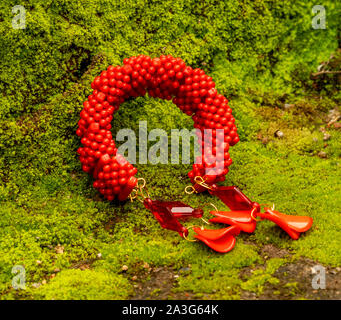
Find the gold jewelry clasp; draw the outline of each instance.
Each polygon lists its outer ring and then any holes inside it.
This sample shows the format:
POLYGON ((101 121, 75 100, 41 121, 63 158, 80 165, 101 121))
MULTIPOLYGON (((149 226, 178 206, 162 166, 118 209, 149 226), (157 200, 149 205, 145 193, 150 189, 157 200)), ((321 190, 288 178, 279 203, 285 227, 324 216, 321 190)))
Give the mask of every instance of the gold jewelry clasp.
POLYGON ((257 222, 260 221, 261 221, 261 219, 257 219, 255 215, 254 214, 257 209, 257 207, 254 207, 251 212, 251 214, 250 214, 252 219, 257 222))
POLYGON ((144 199, 149 198, 150 198, 150 196, 148 190, 146 186, 146 180, 143 178, 138 178, 137 181, 137 183, 135 187, 132 191, 129 196, 131 202, 136 199, 143 203, 144 199), (139 183, 142 182, 142 184, 139 183))
MULTIPOLYGON (((212 190, 212 187, 206 183, 204 178, 200 176, 196 176, 194 179, 195 183, 210 190, 212 190)), ((186 186, 185 190, 184 190, 186 194, 189 194, 198 193, 194 187, 193 185, 188 185, 190 186, 186 186)))
MULTIPOLYGON (((196 242, 200 240, 197 239, 189 239, 187 234, 187 237, 184 232, 183 234, 183 238, 188 241, 191 242, 196 242)), ((187 227, 187 230, 189 230, 195 227, 197 227, 201 229, 202 230, 203 230, 205 229, 201 226, 196 225, 192 225, 192 226, 187 227)))

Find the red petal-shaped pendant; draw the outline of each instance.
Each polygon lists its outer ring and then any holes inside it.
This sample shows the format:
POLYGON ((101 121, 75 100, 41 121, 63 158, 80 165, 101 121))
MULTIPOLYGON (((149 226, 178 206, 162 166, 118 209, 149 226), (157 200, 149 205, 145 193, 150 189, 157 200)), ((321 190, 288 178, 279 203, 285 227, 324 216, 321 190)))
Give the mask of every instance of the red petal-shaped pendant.
POLYGON ((260 218, 269 220, 275 223, 288 233, 291 238, 295 240, 299 238, 301 233, 306 231, 310 229, 313 223, 313 218, 306 216, 296 216, 288 215, 272 210, 268 208, 264 208, 266 212, 262 213, 256 213, 260 218))
POLYGON ((249 233, 255 232, 254 231, 256 227, 256 222, 251 216, 251 212, 249 211, 231 211, 227 212, 221 211, 211 211, 210 213, 216 217, 211 219, 208 221, 215 223, 221 223, 235 226, 239 227, 242 231, 249 233))
POLYGON ((216 240, 223 237, 228 234, 233 235, 237 235, 240 233, 240 229, 238 227, 234 226, 230 226, 230 227, 219 229, 202 229, 198 227, 193 228, 194 231, 199 235, 209 240, 216 240))
POLYGON ((236 241, 234 235, 238 235, 240 231, 239 227, 233 226, 227 228, 215 230, 203 230, 200 228, 192 228, 196 233, 195 238, 203 242, 208 246, 214 250, 221 253, 225 253, 230 251, 234 248, 236 241))
POLYGON ((236 241, 235 237, 229 234, 227 234, 227 235, 223 237, 216 240, 210 240, 206 238, 199 235, 194 235, 196 236, 194 237, 203 242, 208 246, 214 250, 221 253, 226 253, 230 251, 234 248, 236 241))

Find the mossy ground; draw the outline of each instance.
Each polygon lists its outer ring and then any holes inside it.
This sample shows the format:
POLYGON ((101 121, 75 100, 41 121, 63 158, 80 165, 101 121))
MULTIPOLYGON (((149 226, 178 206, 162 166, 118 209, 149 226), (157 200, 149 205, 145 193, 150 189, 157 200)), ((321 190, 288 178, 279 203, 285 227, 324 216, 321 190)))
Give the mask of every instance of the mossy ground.
MULTIPOLYGON (((338 108, 340 101, 340 77, 332 74, 315 78, 311 76, 321 62, 329 60, 334 70, 339 70, 338 46, 336 13, 340 9, 331 1, 324 1, 327 12, 327 30, 311 29, 311 1, 261 1, 154 2, 142 1, 89 1, 86 5, 76 1, 23 1, 27 15, 26 30, 14 30, 11 26, 11 1, 0 5, 0 46, 2 53, 0 128, 0 299, 127 299, 134 296, 135 285, 148 280, 148 268, 166 268, 175 272, 188 270, 175 279, 168 298, 173 298, 185 293, 195 298, 239 299, 245 290, 261 295, 266 284, 278 285, 278 280, 274 275, 278 268, 303 256, 325 265, 341 266, 341 227, 340 223, 341 189, 340 151, 341 133, 335 126, 325 126, 329 110, 338 108), (120 203, 104 201, 91 185, 91 178, 82 172, 76 153, 80 143, 75 131, 83 101, 90 92, 90 83, 96 75, 110 64, 120 64, 123 58, 142 53, 156 56, 164 53, 182 57, 189 65, 202 68, 216 80, 218 91, 229 97, 242 141, 230 149, 233 162, 225 184, 238 186, 252 199, 261 203, 275 203, 278 211, 298 215, 308 215, 314 218, 314 226, 297 241, 292 241, 286 234, 269 222, 261 222, 253 235, 242 234, 238 237, 235 249, 226 255, 215 253, 202 244, 184 241, 176 233, 162 230, 150 213, 139 203, 120 203), (24 265, 26 272, 27 290, 14 290, 11 286, 14 265, 24 265), (260 253, 261 248, 269 244, 290 251, 291 257, 265 259, 260 253), (241 270, 263 265, 245 279, 241 276, 241 270), (285 136, 280 139, 274 137, 275 130, 281 130, 285 136), (321 127, 332 137, 324 142, 321 127), (321 150, 325 152, 325 159, 317 156, 321 150), (285 103, 293 105, 287 111, 284 107, 285 103)), ((168 132, 175 128, 192 128, 192 121, 169 102, 144 97, 124 103, 113 123, 113 133, 124 127, 136 129, 140 120, 148 120, 148 129, 161 128, 168 132)), ((213 201, 219 209, 226 209, 223 204, 207 194, 189 196, 184 193, 190 165, 137 165, 141 176, 145 177, 152 196, 180 200, 194 206, 213 201)), ((151 297, 158 298, 158 290, 156 286, 151 297)))

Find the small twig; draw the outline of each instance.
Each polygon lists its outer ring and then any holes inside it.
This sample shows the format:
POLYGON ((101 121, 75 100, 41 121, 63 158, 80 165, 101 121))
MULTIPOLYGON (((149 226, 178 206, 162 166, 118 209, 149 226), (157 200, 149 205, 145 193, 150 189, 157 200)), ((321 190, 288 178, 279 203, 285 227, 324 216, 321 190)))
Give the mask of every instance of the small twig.
POLYGON ((341 115, 339 115, 335 117, 328 122, 327 127, 330 127, 332 124, 337 122, 341 117, 341 115))
POLYGON ((321 71, 319 72, 311 74, 314 76, 317 76, 323 74, 340 74, 341 72, 341 71, 321 71))

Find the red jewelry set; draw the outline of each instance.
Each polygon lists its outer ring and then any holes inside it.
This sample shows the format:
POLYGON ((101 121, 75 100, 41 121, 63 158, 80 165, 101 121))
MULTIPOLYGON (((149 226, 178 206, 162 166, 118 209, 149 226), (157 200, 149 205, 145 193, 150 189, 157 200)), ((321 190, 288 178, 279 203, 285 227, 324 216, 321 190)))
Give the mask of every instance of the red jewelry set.
POLYGON ((232 161, 228 149, 239 141, 236 125, 226 98, 217 92, 214 81, 200 69, 193 69, 185 64, 183 60, 169 56, 154 58, 144 55, 124 59, 123 66, 110 66, 92 81, 93 92, 83 104, 83 108, 76 133, 81 139, 82 146, 77 151, 84 171, 90 173, 94 179, 93 186, 108 200, 141 199, 145 207, 152 212, 163 228, 176 231, 187 240, 189 228, 184 227, 179 221, 191 218, 202 218, 204 211, 200 208, 193 208, 179 201, 168 201, 152 200, 146 188, 144 179, 134 177, 138 170, 118 153, 110 129, 114 114, 122 103, 129 98, 147 95, 153 97, 171 100, 186 114, 192 117, 202 151, 188 175, 193 185, 185 189, 188 194, 206 191, 222 200, 233 211, 223 212, 216 210, 210 212, 214 217, 208 222, 226 224, 230 226, 222 229, 209 229, 193 226, 195 241, 200 240, 216 251, 227 252, 233 248, 236 242, 235 237, 242 231, 251 233, 255 230, 257 221, 265 219, 273 221, 289 234, 294 239, 299 239, 300 233, 308 230, 314 221, 309 217, 285 215, 266 207, 262 213, 259 203, 250 201, 237 187, 218 186, 217 183, 224 180, 232 161))

